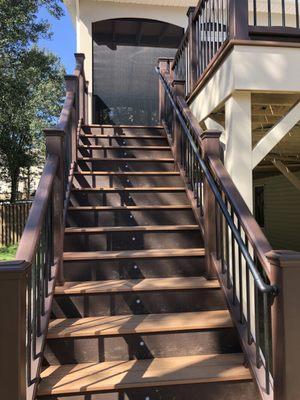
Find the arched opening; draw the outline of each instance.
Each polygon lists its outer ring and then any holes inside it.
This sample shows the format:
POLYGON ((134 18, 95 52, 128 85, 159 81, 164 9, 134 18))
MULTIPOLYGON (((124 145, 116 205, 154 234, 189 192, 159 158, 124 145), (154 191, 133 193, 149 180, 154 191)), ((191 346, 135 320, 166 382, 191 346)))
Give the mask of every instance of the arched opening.
POLYGON ((93 24, 93 97, 94 101, 93 118, 94 123, 141 125, 158 125, 158 84, 155 74, 154 68, 159 57, 173 57, 180 43, 183 33, 183 28, 167 23, 154 20, 142 19, 123 18, 100 21, 93 24))

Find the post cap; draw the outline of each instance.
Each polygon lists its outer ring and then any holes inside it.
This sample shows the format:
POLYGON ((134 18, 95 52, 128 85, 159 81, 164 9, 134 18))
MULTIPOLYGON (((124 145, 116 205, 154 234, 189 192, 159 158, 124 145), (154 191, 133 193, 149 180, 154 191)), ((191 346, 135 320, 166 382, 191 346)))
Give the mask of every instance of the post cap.
POLYGON ((192 6, 190 7, 189 7, 186 15, 189 17, 191 14, 195 12, 196 7, 192 6))
POLYGON ((285 250, 272 250, 266 254, 266 256, 273 266, 274 265, 275 265, 279 267, 294 267, 299 266, 300 269, 300 253, 295 251, 285 250))
POLYGON ((220 137, 222 134, 222 132, 217 130, 206 130, 202 132, 201 137, 202 140, 209 139, 220 139, 220 137))

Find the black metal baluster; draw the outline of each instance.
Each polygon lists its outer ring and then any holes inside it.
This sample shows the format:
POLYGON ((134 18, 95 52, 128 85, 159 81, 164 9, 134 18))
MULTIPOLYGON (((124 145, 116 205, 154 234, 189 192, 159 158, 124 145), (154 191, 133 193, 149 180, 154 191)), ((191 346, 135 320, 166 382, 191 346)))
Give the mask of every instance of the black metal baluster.
POLYGON ((257 0, 253 0, 253 16, 254 26, 257 26, 257 0))
POLYGON ((272 15, 271 4, 271 0, 268 0, 268 26, 271 27, 272 25, 272 15))
MULTIPOLYGON (((236 302, 236 273, 235 252, 235 241, 234 236, 232 231, 231 233, 231 242, 232 262, 232 288, 233 302, 234 306, 236 302)), ((234 212, 232 204, 231 206, 231 217, 234 224, 234 212)))
POLYGON ((282 0, 282 26, 284 27, 286 26, 286 22, 285 7, 285 0, 282 0))
MULTIPOLYGON (((239 246, 238 253, 238 261, 239 269, 238 267, 239 275, 239 315, 240 323, 242 323, 244 322, 243 311, 243 280, 242 261, 242 255, 240 247, 239 246)), ((241 234, 241 224, 239 219, 238 221, 238 229, 240 236, 241 234)))
POLYGON ((255 338, 256 358, 256 364, 257 368, 260 368, 261 366, 260 347, 260 337, 259 314, 260 310, 259 303, 259 297, 258 288, 256 284, 257 283, 254 283, 255 297, 254 296, 255 306, 255 338))
POLYGON ((32 348, 32 338, 33 340, 32 333, 32 273, 31 270, 28 274, 27 281, 27 382, 28 386, 30 386, 32 382, 31 375, 32 355, 33 357, 32 348))
POLYGON ((264 311, 263 315, 264 329, 265 355, 264 353, 265 359, 266 381, 266 390, 267 394, 270 394, 270 367, 271 363, 270 359, 271 351, 271 344, 270 319, 269 298, 267 293, 263 293, 263 305, 264 311))
POLYGON ((299 17, 299 0, 295 0, 295 4, 296 16, 296 26, 298 29, 300 24, 299 17))
MULTIPOLYGON (((246 261, 246 302, 247 306, 246 308, 247 312, 246 313, 247 333, 248 344, 251 345, 253 342, 251 331, 251 316, 250 311, 251 313, 250 306, 250 276, 249 267, 246 261)), ((245 244, 248 251, 249 249, 248 242, 248 238, 246 236, 245 240, 245 244)))

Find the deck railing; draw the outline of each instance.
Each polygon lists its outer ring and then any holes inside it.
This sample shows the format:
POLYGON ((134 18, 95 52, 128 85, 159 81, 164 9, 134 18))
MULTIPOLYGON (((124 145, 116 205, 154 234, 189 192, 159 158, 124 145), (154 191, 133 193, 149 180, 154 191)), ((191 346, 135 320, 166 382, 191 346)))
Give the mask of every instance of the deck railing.
POLYGON ((296 310, 300 305, 300 297, 296 288, 300 278, 300 254, 291 252, 274 251, 237 189, 222 162, 222 153, 219 139, 221 132, 208 131, 203 132, 184 99, 184 82, 170 79, 172 61, 163 60, 158 69, 161 89, 165 92, 161 114, 162 122, 166 128, 176 161, 189 189, 189 195, 204 233, 206 256, 206 274, 208 279, 217 277, 225 294, 233 319, 238 331, 245 354, 262 399, 283 400, 295 400, 300 392, 300 386, 297 366, 300 354, 298 339, 300 324, 300 318, 296 310), (168 115, 171 109, 172 120, 168 115))
POLYGON ((50 315, 55 284, 62 284, 64 281, 62 265, 64 225, 64 209, 67 205, 76 154, 76 143, 78 139, 78 124, 87 119, 87 83, 84 76, 84 55, 76 54, 76 67, 73 75, 66 77, 66 98, 60 117, 58 125, 45 131, 46 139, 46 161, 37 191, 18 248, 15 262, 0 262, 0 309, 2 321, 0 329, 0 398, 11 400, 34 400, 43 356, 43 351, 50 315))
POLYGON ((174 72, 174 78, 186 82, 186 95, 190 95, 215 63, 220 60, 220 56, 228 47, 230 42, 247 40, 282 41, 292 41, 300 39, 300 33, 299 0, 200 0, 196 8, 189 8, 188 15, 189 23, 181 43, 176 54, 172 68, 174 72))

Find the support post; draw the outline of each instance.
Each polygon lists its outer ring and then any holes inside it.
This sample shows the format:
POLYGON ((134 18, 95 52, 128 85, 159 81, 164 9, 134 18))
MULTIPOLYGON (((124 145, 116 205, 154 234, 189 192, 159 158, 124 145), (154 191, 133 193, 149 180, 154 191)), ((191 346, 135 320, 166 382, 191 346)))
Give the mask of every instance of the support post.
MULTIPOLYGON (((216 279, 216 273, 213 262, 213 255, 216 254, 217 248, 216 215, 216 204, 214 195, 207 181, 204 176, 204 231, 205 255, 206 275, 207 279, 216 279)), ((214 158, 221 159, 221 150, 220 141, 221 131, 212 131, 208 130, 203 132, 201 136, 203 147, 203 154, 205 161, 209 158, 214 158)))
POLYGON ((224 164, 234 183, 244 199, 251 212, 253 209, 253 196, 252 157, 252 132, 251 109, 251 92, 234 92, 230 98, 225 102, 225 160, 224 164))
POLYGON ((66 87, 66 91, 69 92, 74 92, 75 96, 75 103, 73 109, 72 107, 72 111, 71 124, 72 122, 71 130, 70 135, 71 133, 71 162, 72 162, 76 161, 77 145, 77 129, 78 123, 80 116, 80 107, 79 94, 80 86, 79 81, 76 76, 72 75, 66 75, 65 77, 66 87))
POLYGON ((249 30, 248 7, 248 0, 229 0, 229 33, 230 39, 234 39, 247 40, 249 37, 249 30))
MULTIPOLYGON (((81 66, 81 72, 79 77, 78 78, 78 87, 77 85, 78 91, 78 101, 77 105, 78 109, 78 119, 79 119, 84 120, 85 118, 85 110, 84 112, 85 106, 85 85, 83 72, 84 70, 84 65, 85 55, 81 53, 75 53, 76 64, 81 66)), ((77 124, 78 122, 78 120, 77 119, 77 124)))
POLYGON ((58 266, 58 271, 57 282, 60 286, 64 284, 63 264, 63 243, 64 231, 63 220, 64 198, 64 194, 66 191, 67 182, 65 181, 64 170, 64 131, 50 128, 45 130, 46 140, 46 148, 47 154, 53 154, 57 155, 59 159, 59 163, 56 176, 54 182, 53 194, 54 214, 53 219, 54 217, 54 259, 58 266))
MULTIPOLYGON (((160 80, 159 81, 159 118, 160 124, 165 118, 166 106, 165 91, 163 86, 160 80)), ((170 66, 169 59, 167 58, 159 58, 158 61, 159 68, 161 73, 163 77, 166 77, 170 70, 170 66)))
POLYGON ((27 382, 27 365, 26 361, 27 353, 26 343, 27 329, 27 322, 26 318, 27 312, 26 308, 27 300, 27 281, 30 264, 24 261, 13 261, 9 262, 0 262, 0 311, 1 315, 0 338, 0 398, 8 400, 26 400, 27 382))
MULTIPOLYGON (((174 152, 175 162, 180 163, 181 161, 181 125, 179 121, 178 120, 175 110, 173 110, 173 146, 174 152)), ((185 95, 185 81, 181 80, 175 80, 171 83, 174 89, 175 94, 178 96, 184 97, 185 95)))
POLYGON ((273 251, 267 254, 267 256, 271 264, 271 282, 278 287, 278 296, 276 296, 272 307, 272 336, 273 360, 274 400, 295 400, 299 398, 300 388, 299 370, 300 348, 299 340, 300 322, 299 312, 300 306, 299 284, 300 280, 300 252, 284 251, 273 251))
POLYGON ((188 37, 189 55, 188 65, 189 71, 189 82, 187 82, 187 85, 188 93, 191 93, 197 81, 197 64, 200 60, 197 60, 196 45, 196 25, 193 21, 194 14, 195 10, 195 7, 189 7, 187 14, 189 22, 189 39, 188 37))

